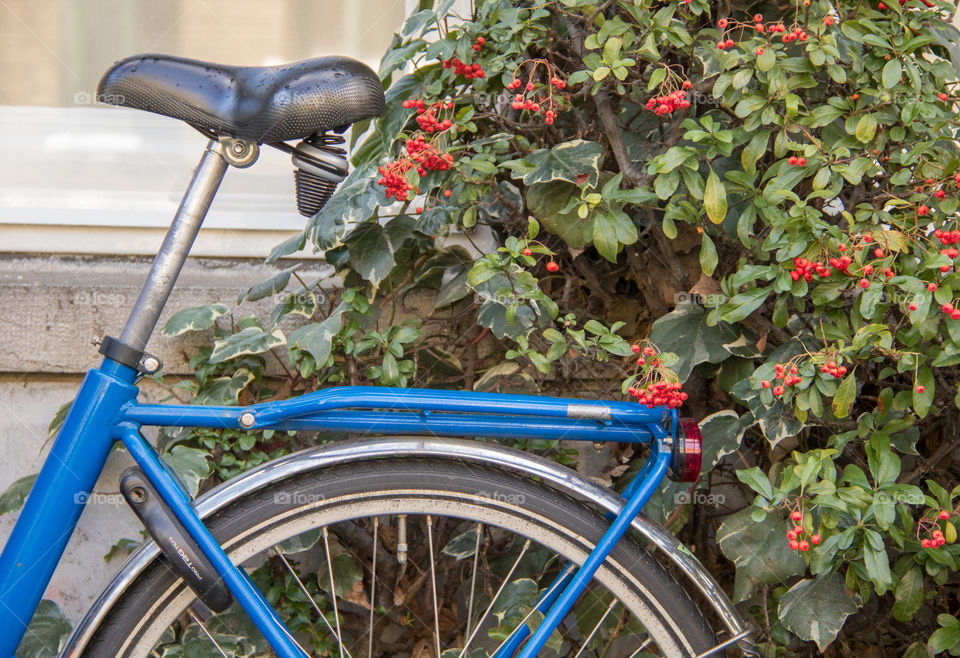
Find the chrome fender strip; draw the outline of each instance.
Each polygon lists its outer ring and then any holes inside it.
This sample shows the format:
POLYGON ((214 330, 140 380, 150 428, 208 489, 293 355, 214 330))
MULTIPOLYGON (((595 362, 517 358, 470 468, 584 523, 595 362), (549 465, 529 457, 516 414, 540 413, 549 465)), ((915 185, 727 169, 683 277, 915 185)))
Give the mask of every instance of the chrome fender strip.
MULTIPOLYGON (((295 475, 339 464, 395 456, 410 456, 454 459, 506 468, 527 476, 543 478, 562 491, 615 513, 622 507, 623 499, 617 494, 550 460, 498 444, 459 439, 397 436, 337 442, 297 452, 259 466, 213 489, 196 500, 195 506, 201 517, 205 518, 250 492, 295 475)), ((746 655, 758 655, 746 626, 730 600, 703 565, 667 530, 642 514, 632 524, 649 542, 662 551, 696 589, 708 600, 731 638, 747 634, 739 643, 740 650, 746 655)), ((160 552, 151 540, 134 552, 75 629, 62 654, 63 658, 75 658, 81 654, 101 621, 135 579, 160 552)))

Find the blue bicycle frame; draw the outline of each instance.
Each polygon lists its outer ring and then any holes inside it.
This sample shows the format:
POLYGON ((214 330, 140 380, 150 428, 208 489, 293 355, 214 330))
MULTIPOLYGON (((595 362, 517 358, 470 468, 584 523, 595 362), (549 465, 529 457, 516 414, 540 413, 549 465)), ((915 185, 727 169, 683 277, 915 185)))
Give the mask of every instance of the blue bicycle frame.
POLYGON ((290 399, 242 408, 138 404, 136 382, 145 369, 129 359, 130 353, 146 357, 145 347, 229 161, 229 154, 218 141, 210 141, 122 334, 119 342, 124 351, 105 358, 101 366, 87 374, 23 508, 0 559, 0 657, 13 656, 83 510, 115 442, 121 441, 151 483, 276 653, 283 658, 306 656, 242 569, 234 566, 200 519, 187 492, 140 432, 143 425, 255 430, 334 430, 362 433, 417 433, 427 435, 527 439, 536 438, 649 443, 649 459, 625 493, 627 501, 582 567, 566 571, 537 604, 546 617, 531 636, 522 624, 495 658, 535 656, 666 474, 678 426, 676 412, 625 403, 453 391, 352 387, 333 388, 290 399))
MULTIPOLYGON (((630 486, 628 502, 584 564, 546 599, 546 617, 518 654, 522 658, 535 656, 666 474, 670 458, 671 432, 676 432, 676 412, 626 403, 454 391, 353 387, 327 389, 288 400, 243 407, 211 407, 141 404, 137 402, 136 371, 107 359, 100 368, 89 372, 26 502, 0 560, 0 627, 8 630, 0 641, 0 656, 12 656, 78 521, 87 493, 92 490, 115 440, 121 441, 168 506, 214 566, 227 587, 279 656, 286 658, 306 656, 241 568, 234 566, 195 513, 189 496, 141 433, 142 426, 165 426, 263 430, 333 430, 367 433, 401 432, 443 436, 475 436, 649 443, 652 454, 630 486)), ((496 658, 506 658, 526 638, 527 627, 522 625, 496 658)))

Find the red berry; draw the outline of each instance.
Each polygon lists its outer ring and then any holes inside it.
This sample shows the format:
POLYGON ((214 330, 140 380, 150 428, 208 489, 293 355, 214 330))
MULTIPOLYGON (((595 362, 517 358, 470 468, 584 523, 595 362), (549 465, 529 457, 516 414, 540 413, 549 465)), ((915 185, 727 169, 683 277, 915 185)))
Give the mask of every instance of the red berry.
POLYGON ((551 272, 555 272, 559 270, 559 266, 556 262, 552 261, 551 261, 546 264, 546 267, 547 271, 551 272))
POLYGON ((771 387, 771 382, 768 380, 764 380, 760 382, 763 389, 768 389, 771 387))
POLYGON ((834 20, 832 16, 826 16, 824 20, 824 24, 827 26, 831 26, 833 24, 834 20))
POLYGON ((860 280, 858 285, 863 289, 867 289, 868 288, 870 284, 868 280, 864 278, 860 280))
MULTIPOLYGON (((918 215, 922 216, 926 216, 929 212, 929 207, 925 205, 920 205, 917 210, 918 215)), ((880 251, 882 256, 882 251, 878 249, 877 251, 880 251)))
POLYGON ((774 387, 772 391, 775 396, 779 396, 783 394, 784 390, 784 386, 778 385, 774 387))
POLYGON ((525 248, 522 253, 523 253, 524 256, 531 256, 533 252, 532 251, 530 248, 525 248))
POLYGON ((791 550, 798 550, 800 546, 800 543, 795 540, 789 542, 789 546, 791 550))
POLYGON ((791 513, 790 518, 795 521, 799 521, 801 520, 803 515, 802 514, 799 510, 795 510, 791 513))
POLYGON ((936 283, 935 283, 930 282, 927 286, 928 291, 932 292, 936 291, 938 287, 936 283))
POLYGON ((921 542, 922 547, 926 548, 930 548, 933 547, 933 543, 928 539, 923 539, 921 542))
POLYGON ((726 29, 728 25, 728 23, 727 19, 720 19, 717 24, 720 29, 726 29))
POLYGON ((476 40, 476 43, 482 46, 485 42, 485 38, 483 36, 479 36, 476 40))
POLYGON ((942 190, 937 190, 934 194, 934 196, 938 199, 943 199, 946 195, 945 191, 941 189, 942 190))
POLYGON ((919 308, 918 307, 915 303, 911 303, 908 305, 908 309, 911 311, 915 311, 919 308))
POLYGON ((724 50, 726 47, 725 42, 721 41, 717 43, 717 48, 721 50, 724 50))
POLYGON ((417 206, 416 209, 416 213, 422 213, 423 211, 423 207, 421 206, 417 206))
POLYGON ((788 160, 788 164, 791 165, 797 165, 798 163, 798 158, 795 156, 791 156, 788 160))
POLYGON ((795 531, 791 530, 787 532, 787 537, 789 541, 794 541, 797 539, 797 535, 795 531))
POLYGON ((632 352, 635 354, 639 353, 641 350, 640 346, 635 344, 631 348, 632 352))
POLYGON ((762 56, 764 52, 764 50, 762 47, 756 49, 755 54, 758 56, 762 56))
POLYGON ((803 540, 799 542, 799 549, 801 552, 805 552, 809 550, 810 546, 809 542, 805 540, 803 540))
POLYGON ((947 510, 942 510, 938 515, 938 519, 941 520, 947 520, 950 518, 950 514, 947 510))
POLYGON ((756 23, 762 22, 764 17, 760 14, 755 14, 753 17, 753 21, 756 23))
POLYGON ((818 534, 813 534, 810 539, 810 542, 814 545, 819 545, 821 541, 821 536, 818 534))
POLYGON ((946 101, 948 99, 948 95, 945 93, 942 92, 938 94, 938 98, 942 101, 946 101))
POLYGON ((916 388, 916 392, 920 394, 924 393, 925 389, 926 388, 922 385, 917 385, 916 388))
POLYGON ((448 198, 450 197, 452 193, 451 190, 447 189, 448 190, 444 190, 443 195, 444 197, 448 198))
POLYGON ((735 42, 731 39, 727 39, 725 42, 725 45, 727 49, 733 48, 735 46, 735 42))

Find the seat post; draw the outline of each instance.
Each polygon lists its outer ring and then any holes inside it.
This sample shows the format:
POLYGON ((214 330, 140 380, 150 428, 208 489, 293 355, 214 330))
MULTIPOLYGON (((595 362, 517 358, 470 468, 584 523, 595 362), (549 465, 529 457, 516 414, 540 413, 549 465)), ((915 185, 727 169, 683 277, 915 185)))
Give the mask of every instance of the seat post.
POLYGON ((153 262, 149 273, 123 331, 120 341, 135 350, 144 350, 154 329, 228 166, 223 151, 223 146, 219 141, 210 140, 207 145, 174 217, 162 245, 153 262))

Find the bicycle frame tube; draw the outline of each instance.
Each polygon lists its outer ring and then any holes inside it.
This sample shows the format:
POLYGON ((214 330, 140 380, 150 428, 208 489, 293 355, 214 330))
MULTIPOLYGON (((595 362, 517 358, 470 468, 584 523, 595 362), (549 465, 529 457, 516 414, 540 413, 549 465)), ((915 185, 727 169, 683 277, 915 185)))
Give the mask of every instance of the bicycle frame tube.
POLYGON ((132 383, 136 373, 124 365, 88 372, 28 497, 0 558, 0 638, 0 657, 13 655, 53 573, 82 512, 88 493, 92 491, 106 461, 112 445, 111 424, 123 405, 136 397, 137 389, 132 383))

